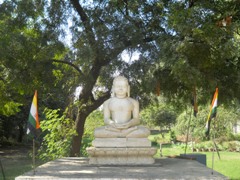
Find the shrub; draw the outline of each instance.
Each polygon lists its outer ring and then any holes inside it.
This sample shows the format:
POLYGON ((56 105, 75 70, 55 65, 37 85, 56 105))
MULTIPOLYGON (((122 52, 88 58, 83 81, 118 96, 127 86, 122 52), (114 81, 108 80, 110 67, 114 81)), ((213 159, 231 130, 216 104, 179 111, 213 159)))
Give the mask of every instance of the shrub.
POLYGON ((170 141, 174 143, 175 143, 177 138, 176 137, 175 131, 171 130, 169 131, 170 141))
POLYGON ((45 109, 46 120, 41 121, 41 128, 45 136, 43 137, 43 141, 41 147, 39 151, 39 157, 44 160, 52 160, 61 157, 68 156, 70 151, 71 141, 73 135, 77 135, 74 126, 74 121, 66 117, 66 113, 63 113, 63 115, 60 115, 60 111, 58 108, 57 110, 45 109))

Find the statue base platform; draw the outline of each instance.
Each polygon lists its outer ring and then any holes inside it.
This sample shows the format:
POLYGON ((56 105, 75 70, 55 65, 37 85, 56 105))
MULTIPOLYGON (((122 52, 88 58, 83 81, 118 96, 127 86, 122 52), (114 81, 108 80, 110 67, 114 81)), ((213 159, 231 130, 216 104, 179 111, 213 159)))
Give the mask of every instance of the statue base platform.
POLYGON ((89 164, 112 164, 116 165, 133 164, 153 164, 154 160, 153 156, 156 152, 156 148, 101 148, 91 147, 87 149, 87 151, 90 156, 89 164))
POLYGON ((133 147, 151 147, 151 141, 147 138, 95 138, 92 143, 93 147, 122 147, 126 148, 133 147))
POLYGON ((152 164, 155 162, 153 157, 156 153, 157 149, 152 147, 151 146, 151 142, 146 138, 97 138, 92 142, 93 146, 86 149, 90 157, 89 164, 103 164, 101 165, 108 164, 116 165, 145 164, 152 164))

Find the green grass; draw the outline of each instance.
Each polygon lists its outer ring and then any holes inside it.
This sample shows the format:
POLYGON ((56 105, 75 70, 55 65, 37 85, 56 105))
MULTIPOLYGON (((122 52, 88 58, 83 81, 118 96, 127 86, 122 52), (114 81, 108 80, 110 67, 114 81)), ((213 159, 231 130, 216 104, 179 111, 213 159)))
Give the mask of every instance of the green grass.
MULTIPOLYGON (((220 152, 220 159, 219 159, 217 154, 215 151, 214 156, 214 167, 213 169, 230 178, 231 179, 240 179, 240 153, 238 152, 220 152)), ((213 153, 211 152, 205 152, 204 154, 208 155, 207 156, 207 166, 210 168, 212 168, 212 159, 213 153)))
MULTIPOLYGON (((32 162, 30 158, 26 157, 5 157, 5 158, 1 160, 4 171, 4 172, 6 179, 7 180, 14 180, 14 178, 20 175, 25 173, 26 172, 31 170, 32 168, 32 162)), ((3 179, 2 173, 0 173, 0 179, 3 179)))
MULTIPOLYGON (((218 172, 228 177, 228 178, 236 180, 236 179, 240 179, 240 153, 238 152, 228 152, 220 151, 220 160, 216 152, 214 152, 214 164, 213 169, 218 172)), ((162 152, 163 156, 179 156, 180 154, 184 154, 184 149, 185 145, 171 145, 167 144, 169 145, 163 145, 162 148, 162 152)), ((197 152, 199 153, 206 154, 207 160, 207 166, 208 168, 212 168, 212 162, 213 152, 197 152)), ((160 157, 160 153, 158 148, 158 151, 154 158, 156 158, 160 157)), ((192 153, 192 151, 188 149, 187 152, 188 153, 192 153)))
MULTIPOLYGON (((32 159, 29 155, 30 151, 31 153, 31 148, 27 147, 9 147, 0 150, 0 158, 1 162, 4 172, 6 180, 14 180, 15 178, 16 177, 21 175, 33 169, 32 166, 32 159)), ((38 166, 42 164, 43 162, 39 161, 41 160, 36 160, 36 166, 38 166)), ((2 180, 3 178, 2 170, 0 168, 0 179, 2 180)))
MULTIPOLYGON (((220 160, 217 154, 217 152, 214 152, 214 160, 213 169, 231 179, 235 180, 239 179, 240 180, 240 152, 232 152, 220 151, 220 160)), ((163 139, 160 134, 156 135, 150 135, 149 138, 153 143, 151 144, 158 148, 157 155, 156 153, 155 158, 159 158, 160 156, 159 144, 153 141, 156 141, 156 137, 158 137, 159 142, 166 142, 162 146, 162 155, 165 156, 178 156, 185 153, 185 144, 172 145, 169 139, 169 135, 168 135, 163 139), (167 141, 168 143, 167 145, 166 143, 167 141)), ((206 162, 208 168, 212 168, 212 166, 213 152, 197 152, 199 153, 206 154, 207 162, 206 162)), ((186 153, 193 153, 191 149, 189 148, 188 148, 186 153)))

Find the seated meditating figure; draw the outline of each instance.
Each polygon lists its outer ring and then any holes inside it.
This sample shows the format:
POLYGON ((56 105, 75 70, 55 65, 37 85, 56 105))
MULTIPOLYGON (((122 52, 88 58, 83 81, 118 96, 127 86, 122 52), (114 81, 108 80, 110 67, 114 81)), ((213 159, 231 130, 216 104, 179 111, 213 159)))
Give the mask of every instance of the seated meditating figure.
POLYGON ((140 122, 139 117, 139 102, 129 97, 130 95, 130 87, 127 79, 123 76, 119 76, 114 79, 112 89, 113 93, 113 97, 104 102, 103 106, 104 116, 104 121, 107 126, 100 127, 95 129, 94 136, 97 138, 145 138, 151 133, 148 129, 142 126, 139 126, 140 122))

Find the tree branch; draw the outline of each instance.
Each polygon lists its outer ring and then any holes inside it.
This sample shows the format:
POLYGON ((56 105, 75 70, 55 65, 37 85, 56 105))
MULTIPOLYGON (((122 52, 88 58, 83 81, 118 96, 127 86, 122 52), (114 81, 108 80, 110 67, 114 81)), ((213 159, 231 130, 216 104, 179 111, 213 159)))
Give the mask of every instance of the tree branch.
MULTIPOLYGON (((147 37, 148 32, 149 33, 144 27, 146 26, 142 23, 144 22, 136 21, 132 19, 127 15, 124 14, 122 10, 118 8, 118 9, 123 16, 129 21, 138 29, 145 29, 145 32, 142 32, 142 36, 143 36, 142 40, 145 44, 146 43, 153 41, 155 38, 156 40, 156 36, 150 35, 152 36, 148 35, 147 37)), ((132 45, 131 41, 127 39, 124 41, 124 45, 128 47, 132 45)), ((159 27, 159 28, 162 32, 166 33, 164 29, 164 28, 159 27)))
POLYGON ((85 76, 81 70, 75 65, 73 63, 61 60, 54 60, 54 59, 51 61, 58 63, 66 64, 72 67, 76 70, 78 71, 78 72, 81 76, 85 76))
MULTIPOLYGON (((79 15, 83 23, 84 29, 85 27, 85 32, 86 32, 89 43, 93 50, 97 48, 94 48, 95 44, 96 46, 96 41, 94 37, 94 33, 92 27, 91 27, 89 19, 87 15, 82 7, 79 2, 79 0, 71 0, 71 2, 73 6, 79 15)), ((97 54, 96 51, 95 53, 97 54)))
POLYGON ((105 101, 109 98, 110 98, 110 94, 111 96, 110 91, 111 90, 107 91, 108 92, 104 93, 104 95, 100 97, 96 100, 94 100, 94 103, 88 108, 91 109, 92 111, 96 109, 105 101))

